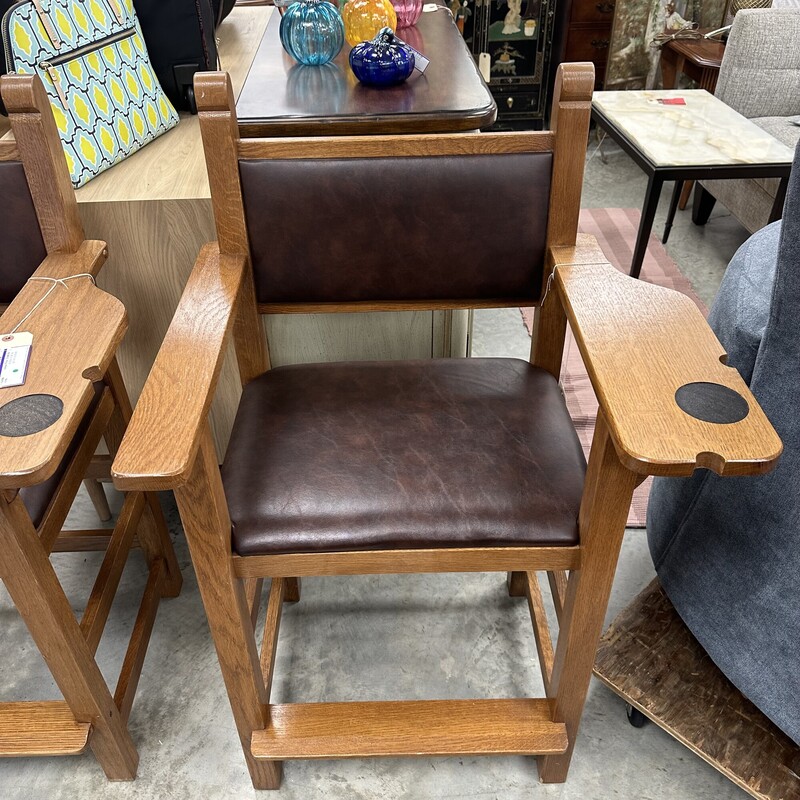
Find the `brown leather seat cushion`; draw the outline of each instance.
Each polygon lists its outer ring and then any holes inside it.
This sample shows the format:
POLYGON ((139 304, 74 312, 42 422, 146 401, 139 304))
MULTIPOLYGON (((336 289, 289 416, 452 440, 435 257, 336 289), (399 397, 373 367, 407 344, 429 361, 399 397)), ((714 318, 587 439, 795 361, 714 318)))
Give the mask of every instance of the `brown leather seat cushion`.
POLYGON ((545 371, 516 359, 449 359, 441 360, 297 365, 273 369, 247 385, 242 397, 222 471, 233 528, 233 548, 239 555, 434 547, 578 544, 577 518, 586 464, 557 382, 545 371))

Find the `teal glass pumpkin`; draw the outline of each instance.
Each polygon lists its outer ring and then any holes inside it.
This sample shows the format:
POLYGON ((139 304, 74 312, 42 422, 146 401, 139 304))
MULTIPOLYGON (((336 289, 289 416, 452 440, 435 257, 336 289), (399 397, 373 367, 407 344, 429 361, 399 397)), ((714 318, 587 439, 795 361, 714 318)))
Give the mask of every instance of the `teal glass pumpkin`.
POLYGON ((344 29, 342 19, 336 6, 326 0, 298 0, 287 7, 281 19, 279 32, 283 48, 296 60, 305 65, 316 66, 328 63, 341 51, 344 41, 344 29))

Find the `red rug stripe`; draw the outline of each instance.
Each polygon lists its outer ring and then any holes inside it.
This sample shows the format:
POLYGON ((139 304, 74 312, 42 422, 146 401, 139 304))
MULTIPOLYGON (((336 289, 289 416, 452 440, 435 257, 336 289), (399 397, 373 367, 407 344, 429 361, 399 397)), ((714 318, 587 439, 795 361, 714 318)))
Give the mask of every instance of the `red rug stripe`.
MULTIPOLYGON (((641 213, 635 209, 583 209, 580 214, 580 232, 594 235, 610 263, 626 274, 629 270, 641 213)), ((569 331, 566 338, 561 380, 569 413, 588 459, 598 405, 579 351, 569 331)), ((707 308, 695 293, 690 282, 680 271, 657 238, 651 235, 640 278, 653 284, 675 289, 690 297, 706 315, 707 308)), ((645 527, 647 503, 651 482, 649 478, 635 492, 628 520, 628 527, 645 527)), ((530 335, 533 318, 533 308, 521 309, 525 325, 530 335)))

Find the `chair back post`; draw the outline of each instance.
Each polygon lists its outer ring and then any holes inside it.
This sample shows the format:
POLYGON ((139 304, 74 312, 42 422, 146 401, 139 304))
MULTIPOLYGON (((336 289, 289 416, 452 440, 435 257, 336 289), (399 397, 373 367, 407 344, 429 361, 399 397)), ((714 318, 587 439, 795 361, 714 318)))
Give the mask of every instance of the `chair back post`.
POLYGON ((15 74, 2 76, 0 90, 6 107, 37 215, 45 247, 48 254, 76 252, 85 238, 84 230, 79 216, 77 204, 64 153, 48 97, 39 76, 15 74))
POLYGON ((551 115, 551 127, 555 136, 545 267, 543 271, 542 304, 536 308, 532 336, 531 363, 548 371, 557 378, 560 374, 567 317, 554 297, 545 308, 548 281, 554 267, 551 256, 554 247, 575 247, 577 240, 579 215, 591 110, 591 102, 594 83, 594 64, 587 62, 561 64, 557 71, 551 115))
MULTIPOLYGON (((245 218, 238 163, 239 133, 232 86, 227 72, 197 73, 195 80, 195 93, 208 175, 219 248, 222 254, 244 255, 250 261, 250 247, 245 218)), ((252 269, 248 269, 239 293, 234 330, 234 343, 242 385, 268 370, 270 366, 266 337, 258 315, 252 269)))

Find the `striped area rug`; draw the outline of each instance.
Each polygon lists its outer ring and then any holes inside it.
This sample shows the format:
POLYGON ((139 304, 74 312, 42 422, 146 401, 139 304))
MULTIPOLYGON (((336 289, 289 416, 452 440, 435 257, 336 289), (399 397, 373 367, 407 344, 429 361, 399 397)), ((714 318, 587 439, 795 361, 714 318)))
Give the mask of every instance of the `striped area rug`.
MULTIPOLYGON (((580 214, 580 232, 595 235, 610 263, 625 273, 629 271, 641 213, 635 209, 583 209, 580 214)), ((565 347, 561 379, 567 406, 587 458, 593 434, 598 405, 577 346, 572 336, 568 331, 565 347)), ((689 280, 683 275, 655 236, 651 235, 640 278, 654 284, 675 289, 690 297, 705 315, 708 310, 695 293, 689 280)), ((636 488, 628 520, 628 527, 645 527, 647 503, 652 478, 636 488)), ((533 308, 522 308, 522 318, 530 335, 533 317, 533 308)))

